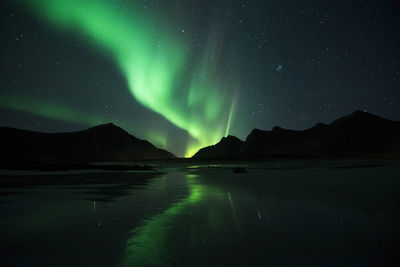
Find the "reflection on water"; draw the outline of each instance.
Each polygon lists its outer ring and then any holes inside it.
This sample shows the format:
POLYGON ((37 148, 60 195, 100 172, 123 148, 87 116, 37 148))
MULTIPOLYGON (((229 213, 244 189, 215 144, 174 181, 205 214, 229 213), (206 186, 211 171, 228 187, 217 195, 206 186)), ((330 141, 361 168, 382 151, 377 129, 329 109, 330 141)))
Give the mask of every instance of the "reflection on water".
POLYGON ((250 265, 269 266, 374 265, 382 266, 399 263, 397 249, 400 238, 400 218, 398 210, 400 201, 399 166, 391 166, 369 169, 337 169, 327 168, 299 169, 287 168, 263 169, 249 168, 246 174, 234 174, 231 168, 224 167, 212 168, 198 166, 167 173, 110 173, 98 174, 0 177, 0 257, 2 265, 21 266, 160 266, 250 265))
MULTIPOLYGON (((188 196, 173 204, 163 212, 152 217, 145 222, 143 226, 138 227, 131 231, 131 236, 126 243, 122 265, 130 266, 134 266, 146 263, 152 265, 162 265, 167 259, 173 255, 176 249, 173 245, 180 245, 173 243, 178 241, 171 235, 178 229, 182 227, 182 218, 186 212, 191 214, 189 210, 196 210, 201 201, 219 201, 223 200, 223 193, 217 188, 207 185, 208 186, 197 184, 193 180, 198 176, 193 174, 174 173, 171 175, 176 177, 183 176, 187 176, 185 182, 189 190, 188 196)), ((197 242, 200 237, 195 237, 197 228, 205 227, 210 228, 214 231, 221 227, 220 223, 222 220, 221 215, 215 209, 216 202, 206 210, 206 214, 197 214, 197 217, 201 216, 207 218, 205 226, 204 220, 190 216, 185 216, 185 228, 190 228, 191 234, 191 242, 197 242)), ((180 235, 184 235, 187 229, 179 229, 180 235)), ((200 238, 204 244, 205 238, 200 238)), ((185 246, 189 244, 179 244, 185 246)))

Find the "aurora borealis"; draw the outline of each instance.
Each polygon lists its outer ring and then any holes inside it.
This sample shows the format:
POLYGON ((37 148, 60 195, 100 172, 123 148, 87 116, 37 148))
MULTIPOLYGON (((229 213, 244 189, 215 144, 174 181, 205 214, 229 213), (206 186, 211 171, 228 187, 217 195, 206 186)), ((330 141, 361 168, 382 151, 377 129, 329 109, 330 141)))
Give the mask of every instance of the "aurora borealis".
MULTIPOLYGON (((188 145, 185 155, 190 156, 203 146, 217 142, 228 130, 231 113, 226 107, 233 109, 229 103, 233 101, 224 93, 218 80, 209 69, 213 69, 213 63, 219 55, 215 54, 218 47, 213 46, 206 49, 206 53, 199 64, 199 78, 195 77, 186 84, 182 84, 182 75, 188 75, 183 71, 187 66, 187 50, 176 37, 175 40, 171 34, 167 35, 160 29, 155 28, 153 20, 149 18, 143 18, 132 9, 127 13, 119 7, 115 8, 111 1, 84 1, 74 0, 66 2, 61 0, 51 0, 47 1, 30 1, 29 3, 34 12, 42 13, 49 23, 94 40, 99 47, 110 51, 125 77, 130 91, 135 99, 145 106, 161 115, 176 126, 188 132, 195 142, 188 145), (90 9, 94 12, 86 12, 90 9)), ((54 113, 50 109, 47 113, 38 108, 37 114, 51 117, 54 113)), ((79 117, 74 114, 69 114, 65 117, 79 117)), ((59 119, 66 119, 61 115, 59 119)), ((88 120, 82 120, 84 124, 88 120)))
POLYGON ((200 148, 217 142, 224 136, 231 134, 244 139, 253 128, 270 129, 277 124, 285 128, 304 129, 320 121, 325 122, 358 109, 367 110, 391 119, 398 119, 400 100, 400 65, 397 48, 400 38, 397 29, 400 24, 395 12, 398 4, 387 1, 367 1, 359 3, 340 2, 335 5, 322 1, 311 1, 304 3, 292 1, 183 1, 134 0, 130 1, 102 0, 95 1, 73 0, 38 0, 18 1, 8 0, 1 3, 1 44, 2 50, 1 77, 2 91, 0 97, 1 125, 44 131, 62 131, 79 130, 102 123, 113 122, 138 137, 149 141, 180 156, 191 156, 200 148))

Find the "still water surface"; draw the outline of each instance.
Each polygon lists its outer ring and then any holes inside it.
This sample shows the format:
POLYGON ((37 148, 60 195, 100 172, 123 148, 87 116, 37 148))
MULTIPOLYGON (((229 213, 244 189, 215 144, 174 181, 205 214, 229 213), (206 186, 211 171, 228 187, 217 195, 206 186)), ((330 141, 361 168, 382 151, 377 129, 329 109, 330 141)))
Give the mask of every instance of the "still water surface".
POLYGON ((303 168, 286 166, 265 168, 249 167, 247 173, 237 174, 228 166, 195 166, 169 169, 164 172, 129 172, 50 174, 1 176, 0 201, 0 265, 5 266, 263 266, 335 266, 398 265, 400 261, 397 255, 400 238, 400 168, 395 163, 382 166, 352 167, 314 166, 303 168))

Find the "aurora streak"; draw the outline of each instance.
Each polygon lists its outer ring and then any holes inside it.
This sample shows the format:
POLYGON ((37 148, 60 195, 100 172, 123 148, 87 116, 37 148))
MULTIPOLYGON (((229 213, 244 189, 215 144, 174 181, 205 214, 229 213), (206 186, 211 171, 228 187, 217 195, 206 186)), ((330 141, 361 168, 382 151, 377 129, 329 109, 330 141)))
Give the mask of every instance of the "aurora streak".
POLYGON ((96 43, 99 48, 111 53, 126 79, 130 91, 133 97, 144 106, 163 116, 174 125, 186 131, 192 138, 188 139, 185 156, 192 156, 199 148, 216 143, 223 136, 228 134, 231 126, 234 106, 237 99, 228 92, 237 91, 233 82, 219 77, 216 70, 221 51, 221 47, 215 35, 211 35, 208 44, 203 51, 202 56, 193 62, 193 58, 185 42, 177 33, 160 26, 155 16, 144 16, 134 11, 127 11, 111 1, 100 0, 92 1, 68 0, 33 0, 28 2, 30 9, 46 18, 51 24, 76 34, 80 38, 88 38, 96 43))

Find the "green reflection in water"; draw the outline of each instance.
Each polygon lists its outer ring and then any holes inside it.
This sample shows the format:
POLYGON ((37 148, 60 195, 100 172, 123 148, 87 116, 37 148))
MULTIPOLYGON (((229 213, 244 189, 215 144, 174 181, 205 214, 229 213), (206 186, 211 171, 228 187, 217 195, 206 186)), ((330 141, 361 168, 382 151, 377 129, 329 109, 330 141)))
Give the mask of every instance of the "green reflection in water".
MULTIPOLYGON (((186 174, 186 180, 189 191, 189 195, 180 201, 175 203, 169 208, 162 213, 156 215, 145 221, 144 225, 135 229, 130 232, 131 236, 127 241, 124 250, 122 262, 122 266, 133 266, 145 264, 151 266, 157 266, 167 262, 170 256, 169 254, 174 248, 170 243, 174 241, 171 237, 174 230, 180 233, 180 229, 175 230, 183 225, 179 220, 190 211, 193 216, 193 211, 198 211, 195 209, 199 207, 200 202, 212 199, 227 200, 226 194, 216 187, 208 185, 201 185, 195 182, 197 175, 193 174, 186 174)), ((214 205, 206 207, 205 226, 209 231, 217 231, 222 225, 222 218, 216 207, 214 205)), ((192 227, 189 231, 190 241, 199 243, 201 238, 197 230, 192 227)), ((196 226, 190 225, 198 228, 200 222, 195 221, 196 226)), ((198 220, 192 217, 193 220, 198 220)))

